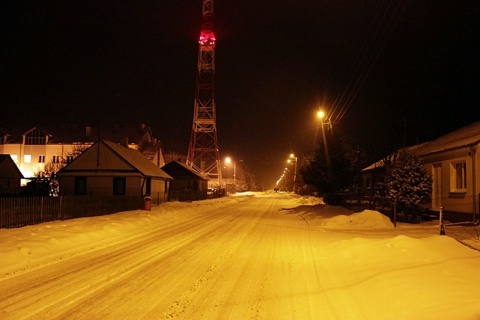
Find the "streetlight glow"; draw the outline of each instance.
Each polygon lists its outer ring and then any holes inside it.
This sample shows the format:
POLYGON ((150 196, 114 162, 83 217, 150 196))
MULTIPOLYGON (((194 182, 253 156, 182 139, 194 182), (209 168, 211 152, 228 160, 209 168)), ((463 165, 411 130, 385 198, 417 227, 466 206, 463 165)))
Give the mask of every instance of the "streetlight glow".
POLYGON ((317 112, 317 116, 319 119, 323 119, 325 117, 325 113, 321 110, 317 112))

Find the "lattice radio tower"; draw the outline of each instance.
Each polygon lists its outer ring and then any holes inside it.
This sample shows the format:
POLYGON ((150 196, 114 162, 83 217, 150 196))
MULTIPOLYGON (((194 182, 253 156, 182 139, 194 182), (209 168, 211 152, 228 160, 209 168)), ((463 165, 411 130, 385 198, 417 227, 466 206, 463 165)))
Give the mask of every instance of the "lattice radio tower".
POLYGON ((221 184, 221 163, 218 145, 216 121, 215 88, 214 80, 215 78, 215 44, 214 25, 213 21, 214 15, 214 0, 203 0, 202 11, 203 16, 202 25, 199 40, 199 47, 197 67, 197 74, 194 107, 193 123, 190 142, 187 157, 187 164, 199 172, 210 178, 210 185, 221 184))

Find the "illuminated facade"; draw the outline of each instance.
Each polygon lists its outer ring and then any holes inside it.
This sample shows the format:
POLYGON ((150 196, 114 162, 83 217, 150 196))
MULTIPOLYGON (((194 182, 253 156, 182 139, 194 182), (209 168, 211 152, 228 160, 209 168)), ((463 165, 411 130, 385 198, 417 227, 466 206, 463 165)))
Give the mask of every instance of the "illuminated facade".
MULTIPOLYGON (((150 128, 144 125, 134 127, 130 126, 121 126, 103 127, 99 130, 91 126, 66 125, 55 127, 51 129, 44 127, 22 128, 17 127, 0 129, 0 154, 8 154, 12 159, 26 179, 41 176, 47 173, 56 172, 63 166, 71 161, 101 137, 127 146, 140 151, 160 168, 165 162, 160 141, 154 138, 150 128)), ((28 182, 24 180, 22 184, 28 182)))

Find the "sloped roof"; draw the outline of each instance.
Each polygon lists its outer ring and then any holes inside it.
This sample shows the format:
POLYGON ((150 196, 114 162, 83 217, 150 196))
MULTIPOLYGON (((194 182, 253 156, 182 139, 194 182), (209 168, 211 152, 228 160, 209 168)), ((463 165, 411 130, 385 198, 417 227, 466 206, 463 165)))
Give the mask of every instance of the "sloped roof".
POLYGON ((10 155, 6 154, 0 154, 0 177, 2 178, 17 179, 23 179, 24 177, 13 160, 12 160, 10 155))
POLYGON ((439 152, 450 150, 468 146, 472 146, 480 143, 480 121, 471 124, 451 132, 440 137, 434 140, 424 144, 413 152, 419 156, 421 156, 439 152))
POLYGON ((175 179, 177 179, 176 173, 179 171, 175 168, 180 168, 181 170, 199 178, 203 180, 208 180, 210 179, 206 176, 200 173, 191 167, 181 162, 177 161, 172 161, 162 167, 162 169, 170 175, 175 179))
MULTIPOLYGON (((480 120, 471 124, 446 134, 434 140, 417 145, 411 146, 406 148, 407 151, 420 157, 435 153, 451 150, 464 147, 472 146, 480 144, 480 120)), ((375 163, 361 170, 366 171, 382 168, 385 164, 383 158, 375 163)), ((393 154, 386 157, 386 158, 394 156, 393 154)))
POLYGON ((147 177, 157 177, 167 179, 172 179, 172 177, 158 167, 139 151, 126 147, 120 144, 105 140, 100 139, 64 168, 59 171, 59 176, 66 172, 97 171, 133 171, 138 172, 147 177))
MULTIPOLYGON (((381 159, 369 166, 361 170, 362 171, 366 171, 373 170, 379 168, 381 168, 385 166, 385 161, 386 159, 391 160, 393 161, 396 156, 397 156, 398 152, 397 153, 393 153, 381 159)), ((421 149, 424 145, 428 143, 428 142, 417 145, 409 146, 410 147, 402 148, 407 152, 416 154, 417 150, 421 149)))

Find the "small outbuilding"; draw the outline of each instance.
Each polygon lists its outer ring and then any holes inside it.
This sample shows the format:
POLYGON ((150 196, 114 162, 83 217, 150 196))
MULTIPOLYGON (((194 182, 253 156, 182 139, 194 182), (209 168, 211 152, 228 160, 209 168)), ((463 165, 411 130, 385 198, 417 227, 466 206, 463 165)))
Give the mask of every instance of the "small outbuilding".
POLYGON ((24 177, 13 160, 9 154, 0 154, 0 194, 9 194, 7 195, 15 194, 20 192, 21 184, 21 179, 24 179, 24 177))
POLYGON ((58 172, 60 191, 61 195, 115 196, 129 196, 150 197, 152 203, 159 204, 166 201, 172 177, 158 167, 144 155, 138 151, 110 141, 100 139, 70 163, 58 172))
POLYGON ((161 168, 170 176, 173 177, 170 188, 169 196, 169 200, 184 201, 202 200, 207 198, 208 186, 208 182, 209 178, 183 163, 178 161, 172 161, 161 168))

